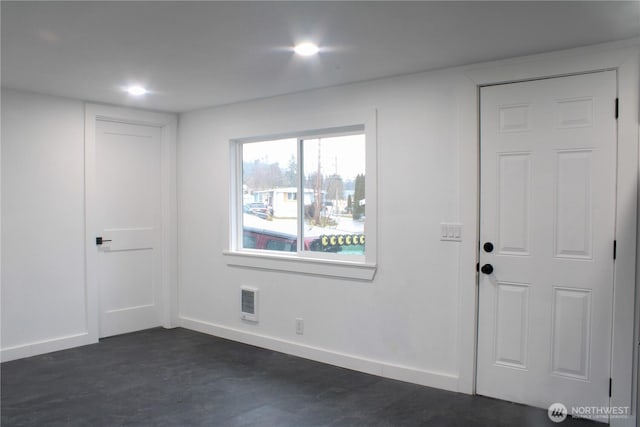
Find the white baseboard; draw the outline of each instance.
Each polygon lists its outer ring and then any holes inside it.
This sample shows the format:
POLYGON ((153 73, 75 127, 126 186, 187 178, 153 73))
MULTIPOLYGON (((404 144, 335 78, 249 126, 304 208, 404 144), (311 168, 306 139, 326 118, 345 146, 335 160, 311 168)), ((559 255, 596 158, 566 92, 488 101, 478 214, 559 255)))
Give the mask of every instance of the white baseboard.
POLYGON ((83 333, 24 344, 0 349, 0 360, 4 362, 29 357, 52 352, 94 343, 98 341, 90 339, 88 332, 83 333))
POLYGON ((180 317, 179 322, 182 327, 196 331, 247 344, 280 352, 316 361, 379 376, 418 384, 451 391, 458 391, 458 377, 454 375, 423 370, 389 363, 337 352, 264 335, 257 334, 187 317, 180 317))

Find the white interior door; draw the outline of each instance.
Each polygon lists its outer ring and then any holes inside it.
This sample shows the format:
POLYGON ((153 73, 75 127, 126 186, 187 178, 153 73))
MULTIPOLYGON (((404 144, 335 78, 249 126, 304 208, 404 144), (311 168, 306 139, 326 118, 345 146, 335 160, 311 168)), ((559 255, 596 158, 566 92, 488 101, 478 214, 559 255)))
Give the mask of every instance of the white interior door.
POLYGON ((572 406, 608 406, 610 369, 615 221, 616 141, 615 101, 616 95, 616 72, 606 72, 481 88, 481 225, 480 266, 486 269, 479 274, 479 295, 477 393, 502 399, 545 408, 558 401, 571 410, 572 406), (493 267, 491 274, 485 264, 493 267))
POLYGON ((161 219, 161 139, 160 128, 156 127, 98 120, 96 124, 96 195, 99 236, 104 242, 98 245, 99 335, 103 337, 159 326, 161 322, 161 219))

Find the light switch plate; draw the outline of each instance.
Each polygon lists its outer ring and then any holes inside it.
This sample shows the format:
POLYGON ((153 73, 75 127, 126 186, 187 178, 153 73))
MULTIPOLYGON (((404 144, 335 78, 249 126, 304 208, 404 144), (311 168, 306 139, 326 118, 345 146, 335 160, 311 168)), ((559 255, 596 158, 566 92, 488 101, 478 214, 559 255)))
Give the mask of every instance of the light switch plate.
POLYGON ((451 241, 462 242, 462 224, 458 223, 441 223, 440 240, 443 241, 451 241))

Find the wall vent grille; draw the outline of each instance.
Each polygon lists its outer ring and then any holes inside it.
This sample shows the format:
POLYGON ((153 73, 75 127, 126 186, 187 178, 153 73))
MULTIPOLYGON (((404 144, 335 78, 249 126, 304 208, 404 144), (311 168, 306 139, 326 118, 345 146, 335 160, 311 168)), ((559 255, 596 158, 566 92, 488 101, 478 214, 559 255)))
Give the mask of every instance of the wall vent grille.
POLYGON ((258 321, 258 289, 243 286, 241 289, 241 319, 256 322, 258 321))

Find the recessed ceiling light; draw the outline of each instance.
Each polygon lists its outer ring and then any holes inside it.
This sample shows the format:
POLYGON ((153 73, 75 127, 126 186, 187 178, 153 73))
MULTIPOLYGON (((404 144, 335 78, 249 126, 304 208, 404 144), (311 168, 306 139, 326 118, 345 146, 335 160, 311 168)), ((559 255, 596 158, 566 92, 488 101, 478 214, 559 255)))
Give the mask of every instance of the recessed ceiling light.
POLYGON ((296 53, 302 56, 311 56, 316 54, 320 51, 319 50, 318 46, 314 44, 309 42, 305 42, 297 45, 294 48, 295 53, 296 53))
POLYGON ((131 86, 126 89, 126 91, 131 95, 136 96, 140 96, 145 95, 148 91, 144 87, 138 86, 131 86))

